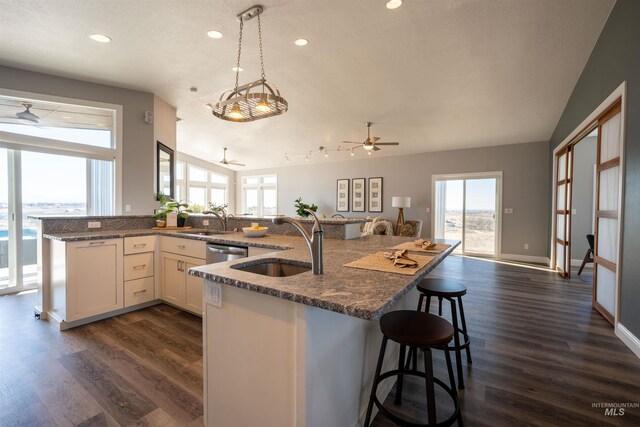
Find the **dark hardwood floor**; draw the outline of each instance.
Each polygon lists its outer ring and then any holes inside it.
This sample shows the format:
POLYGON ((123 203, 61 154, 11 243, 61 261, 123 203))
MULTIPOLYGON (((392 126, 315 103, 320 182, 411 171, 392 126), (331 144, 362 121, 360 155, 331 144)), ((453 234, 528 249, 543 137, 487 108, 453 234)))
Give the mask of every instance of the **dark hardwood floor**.
MULTIPOLYGON (((570 281, 560 279, 553 272, 471 258, 449 257, 433 272, 432 277, 448 277, 460 280, 467 285, 468 293, 463 297, 465 312, 472 342, 473 365, 468 365, 463 354, 463 362, 466 388, 460 395, 464 423, 469 426, 640 426, 640 408, 626 408, 624 416, 606 416, 603 408, 592 407, 592 403, 640 403, 640 360, 616 337, 610 324, 591 308, 591 284, 589 278, 575 275, 570 281)), ((394 405, 395 388, 385 402, 385 408, 423 423, 426 418, 423 381, 410 379, 404 388, 402 406, 394 405)), ((435 352, 435 372, 438 377, 447 379, 443 352, 435 352)), ((382 427, 395 425, 377 416, 371 426, 382 427)), ((439 409, 438 419, 442 420, 450 408, 448 404, 439 409)), ((437 302, 433 300, 431 312, 437 312, 437 302)), ((447 305, 442 315, 450 319, 447 305)), ((447 402, 444 394, 437 401, 447 402)), ((583 275, 592 277, 589 269, 583 275)))
MULTIPOLYGON (((640 425, 640 408, 626 409, 624 416, 604 416, 604 409, 592 407, 592 403, 640 402, 640 360, 614 335, 612 327, 591 308, 591 286, 577 278, 566 282, 548 271, 461 257, 449 257, 432 275, 458 278, 468 285, 468 293, 463 300, 472 342, 473 366, 464 365, 466 389, 461 396, 464 420, 467 426, 575 426, 640 425)), ((123 426, 128 425, 163 426, 202 426, 202 328, 200 319, 165 305, 158 306, 62 332, 49 323, 33 319, 34 294, 0 297, 0 426, 123 426)), ((384 404, 404 416, 419 418, 424 415, 424 387, 421 381, 406 380, 402 406, 393 405, 394 390, 384 404)), ((435 352, 436 375, 443 377, 444 357, 435 352)), ((377 416, 372 425, 379 427, 393 425, 377 416)), ((449 408, 444 403, 439 416, 449 408)))
POLYGON ((57 330, 52 323, 33 320, 34 293, 25 295, 0 297, 0 426, 203 426, 202 377, 202 319, 166 305, 161 305, 62 332, 57 330))

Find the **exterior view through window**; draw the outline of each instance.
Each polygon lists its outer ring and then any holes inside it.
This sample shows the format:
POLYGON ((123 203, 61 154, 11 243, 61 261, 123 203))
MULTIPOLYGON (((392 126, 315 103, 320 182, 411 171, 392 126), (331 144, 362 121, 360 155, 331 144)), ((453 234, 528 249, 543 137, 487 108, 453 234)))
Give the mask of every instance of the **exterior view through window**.
POLYGON ((250 176, 242 178, 242 211, 241 213, 260 217, 265 216, 273 216, 277 215, 277 175, 267 175, 263 176, 250 176))
POLYGON ((110 109, 0 96, 0 293, 13 292, 36 285, 36 265, 37 221, 29 216, 106 215, 115 214, 115 190, 116 146, 114 133, 115 123, 115 111, 110 109), (26 110, 28 105, 33 116, 15 115, 26 110))

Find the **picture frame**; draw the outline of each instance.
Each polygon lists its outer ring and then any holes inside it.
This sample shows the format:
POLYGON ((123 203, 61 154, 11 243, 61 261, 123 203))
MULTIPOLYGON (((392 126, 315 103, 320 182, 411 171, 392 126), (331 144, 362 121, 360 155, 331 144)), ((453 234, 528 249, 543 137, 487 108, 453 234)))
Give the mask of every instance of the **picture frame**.
POLYGON ((352 212, 366 212, 366 178, 353 178, 352 181, 351 191, 352 205, 352 212))
POLYGON ((349 203, 350 197, 350 179, 337 179, 336 196, 336 212, 348 212, 350 207, 349 203))
POLYGON ((383 212, 383 177, 374 177, 368 179, 368 212, 383 212))

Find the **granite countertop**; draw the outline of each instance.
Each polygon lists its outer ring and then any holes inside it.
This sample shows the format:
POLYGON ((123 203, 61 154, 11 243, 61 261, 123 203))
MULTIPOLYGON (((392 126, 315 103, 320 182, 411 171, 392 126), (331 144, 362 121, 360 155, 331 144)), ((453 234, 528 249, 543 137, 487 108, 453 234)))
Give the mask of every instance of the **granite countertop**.
MULTIPOLYGON (((370 222, 372 219, 364 218, 323 218, 319 217, 320 224, 330 224, 341 225, 359 223, 370 222)), ((254 222, 263 221, 272 221, 275 216, 271 216, 261 217, 249 216, 235 215, 228 218, 231 220, 237 220, 256 221, 254 222)), ((296 217, 294 218, 303 223, 313 223, 315 219, 311 218, 300 218, 296 217)))
POLYGON ((342 265, 376 252, 386 250, 398 244, 414 240, 413 238, 382 236, 375 235, 351 240, 324 239, 324 275, 313 275, 311 271, 287 277, 269 277, 235 269, 231 267, 256 264, 263 260, 283 260, 294 264, 310 266, 310 255, 305 242, 301 237, 291 237, 290 245, 293 249, 239 260, 190 268, 189 274, 194 276, 304 304, 367 320, 376 320, 407 293, 459 245, 459 241, 435 240, 439 243, 451 244, 450 248, 435 257, 423 270, 413 276, 352 268, 342 265))
POLYGON ((264 237, 258 238, 247 237, 241 232, 219 232, 222 234, 202 235, 194 234, 202 231, 206 231, 214 233, 220 230, 204 229, 194 229, 185 230, 166 230, 142 229, 120 230, 100 230, 88 232, 76 232, 49 234, 43 234, 44 238, 66 242, 133 237, 151 235, 158 235, 176 237, 222 244, 258 247, 271 249, 286 250, 291 249, 295 246, 300 244, 301 237, 273 234, 269 234, 264 237))

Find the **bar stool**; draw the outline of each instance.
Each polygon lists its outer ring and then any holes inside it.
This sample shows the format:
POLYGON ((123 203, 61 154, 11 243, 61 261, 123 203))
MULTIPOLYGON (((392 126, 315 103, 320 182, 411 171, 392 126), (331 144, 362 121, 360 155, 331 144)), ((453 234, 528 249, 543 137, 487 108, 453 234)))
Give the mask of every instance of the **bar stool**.
MULTIPOLYGON (((461 358, 461 350, 466 349, 467 363, 472 364, 470 349, 470 339, 468 333, 462 300, 462 296, 466 294, 467 288, 462 284, 456 281, 448 279, 428 278, 421 281, 417 286, 420 295, 417 310, 422 312, 422 305, 426 296, 426 303, 425 310, 428 314, 430 310, 431 297, 437 297, 439 301, 438 315, 442 317, 442 300, 444 299, 450 302, 451 308, 452 323, 455 330, 454 339, 454 345, 448 348, 455 351, 458 377, 458 385, 459 389, 464 389, 464 383, 461 358), (458 318, 458 310, 460 315, 461 327, 459 327, 458 318), (463 337, 463 341, 460 340, 460 334, 463 337)), ((417 355, 417 351, 412 351, 409 356, 409 360, 417 355)))
POLYGON ((440 317, 427 313, 409 310, 400 310, 387 313, 380 318, 380 326, 383 337, 367 410, 364 427, 368 427, 370 422, 374 403, 382 414, 397 424, 403 426, 450 426, 457 420, 460 427, 462 422, 451 359, 448 346, 454 335, 454 328, 450 323, 440 317), (376 395, 377 388, 382 380, 392 376, 398 376, 398 381, 396 387, 396 404, 401 403, 403 380, 404 375, 410 375, 425 378, 426 390, 428 424, 416 424, 403 419, 395 415, 386 409, 379 400, 376 395), (437 423, 435 394, 435 384, 441 387, 452 399, 454 406, 454 413, 444 421, 437 423), (444 349, 450 386, 433 376, 433 366, 431 349, 444 349), (388 339, 400 344, 400 354, 398 364, 398 369, 381 373, 388 339), (407 347, 421 349, 424 354, 424 372, 418 371, 415 367, 411 369, 406 368, 404 362, 407 347))

